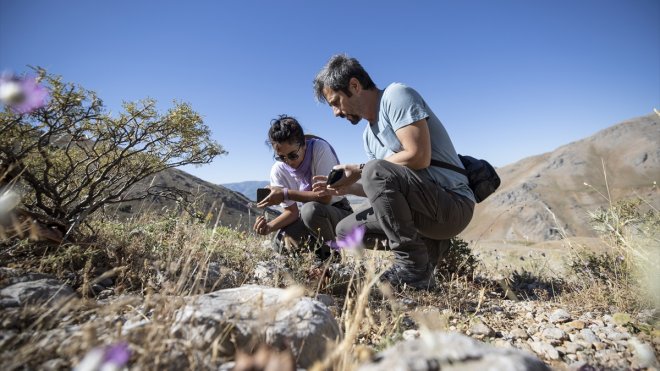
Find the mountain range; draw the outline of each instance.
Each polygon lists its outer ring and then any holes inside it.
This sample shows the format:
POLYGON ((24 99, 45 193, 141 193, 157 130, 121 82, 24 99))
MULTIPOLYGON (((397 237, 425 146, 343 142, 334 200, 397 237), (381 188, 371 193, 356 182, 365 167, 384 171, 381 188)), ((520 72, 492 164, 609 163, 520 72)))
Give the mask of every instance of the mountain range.
POLYGON ((268 181, 262 181, 256 180, 254 181, 248 181, 232 183, 221 184, 221 186, 242 194, 251 200, 256 200, 256 193, 257 188, 262 188, 269 185, 271 183, 268 181))
POLYGON ((494 194, 476 206, 473 220, 461 236, 468 240, 504 240, 543 241, 560 239, 566 236, 591 237, 596 236, 589 223, 588 212, 623 199, 642 198, 646 204, 658 209, 660 205, 660 194, 656 185, 660 178, 660 115, 652 114, 625 121, 598 132, 590 137, 564 145, 551 152, 526 158, 498 169, 502 184, 494 194))

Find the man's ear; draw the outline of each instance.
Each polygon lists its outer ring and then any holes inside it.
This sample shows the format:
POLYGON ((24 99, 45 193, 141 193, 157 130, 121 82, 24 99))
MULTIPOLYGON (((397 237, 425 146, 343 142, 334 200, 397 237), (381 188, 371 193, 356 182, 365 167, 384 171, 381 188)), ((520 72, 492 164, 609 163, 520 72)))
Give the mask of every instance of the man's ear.
POLYGON ((354 94, 362 90, 362 88, 361 84, 357 78, 353 77, 349 80, 349 91, 354 94))

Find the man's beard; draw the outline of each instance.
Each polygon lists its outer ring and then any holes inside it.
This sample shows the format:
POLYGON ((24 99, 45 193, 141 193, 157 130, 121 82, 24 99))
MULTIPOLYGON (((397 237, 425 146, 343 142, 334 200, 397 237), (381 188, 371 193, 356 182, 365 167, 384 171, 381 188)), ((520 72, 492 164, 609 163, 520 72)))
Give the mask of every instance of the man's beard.
POLYGON ((357 125, 362 119, 361 117, 354 115, 346 115, 346 119, 353 125, 357 125))

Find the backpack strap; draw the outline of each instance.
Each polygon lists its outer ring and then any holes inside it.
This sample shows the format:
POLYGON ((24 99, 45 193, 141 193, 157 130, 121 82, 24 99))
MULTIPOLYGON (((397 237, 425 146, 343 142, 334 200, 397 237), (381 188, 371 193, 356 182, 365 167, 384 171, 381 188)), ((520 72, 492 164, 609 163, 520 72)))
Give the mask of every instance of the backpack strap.
POLYGON ((464 169, 449 163, 443 161, 432 159, 431 160, 431 166, 441 167, 447 169, 452 170, 461 174, 467 176, 467 171, 464 169))

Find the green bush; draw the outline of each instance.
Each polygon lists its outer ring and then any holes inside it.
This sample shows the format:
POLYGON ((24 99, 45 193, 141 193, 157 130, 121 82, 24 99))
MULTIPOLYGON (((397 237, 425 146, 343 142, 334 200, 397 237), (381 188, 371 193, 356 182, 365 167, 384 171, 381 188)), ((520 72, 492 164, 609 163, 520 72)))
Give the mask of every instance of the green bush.
MULTIPOLYGON (((49 75, 44 69, 36 69, 41 83, 49 88, 51 97, 48 105, 29 114, 18 114, 8 109, 0 113, 0 174, 4 177, 3 182, 17 185, 25 195, 24 206, 31 212, 64 225, 69 232, 76 232, 89 215, 108 205, 144 198, 156 190, 147 185, 128 200, 125 193, 146 177, 166 169, 188 164, 207 164, 216 156, 226 153, 220 145, 211 139, 209 130, 198 113, 187 103, 177 103, 164 114, 157 112, 155 100, 150 99, 124 103, 122 112, 116 117, 111 116, 95 93, 72 83, 63 82, 59 76, 49 75)), ((176 193, 176 190, 157 189, 158 193, 176 193)))

